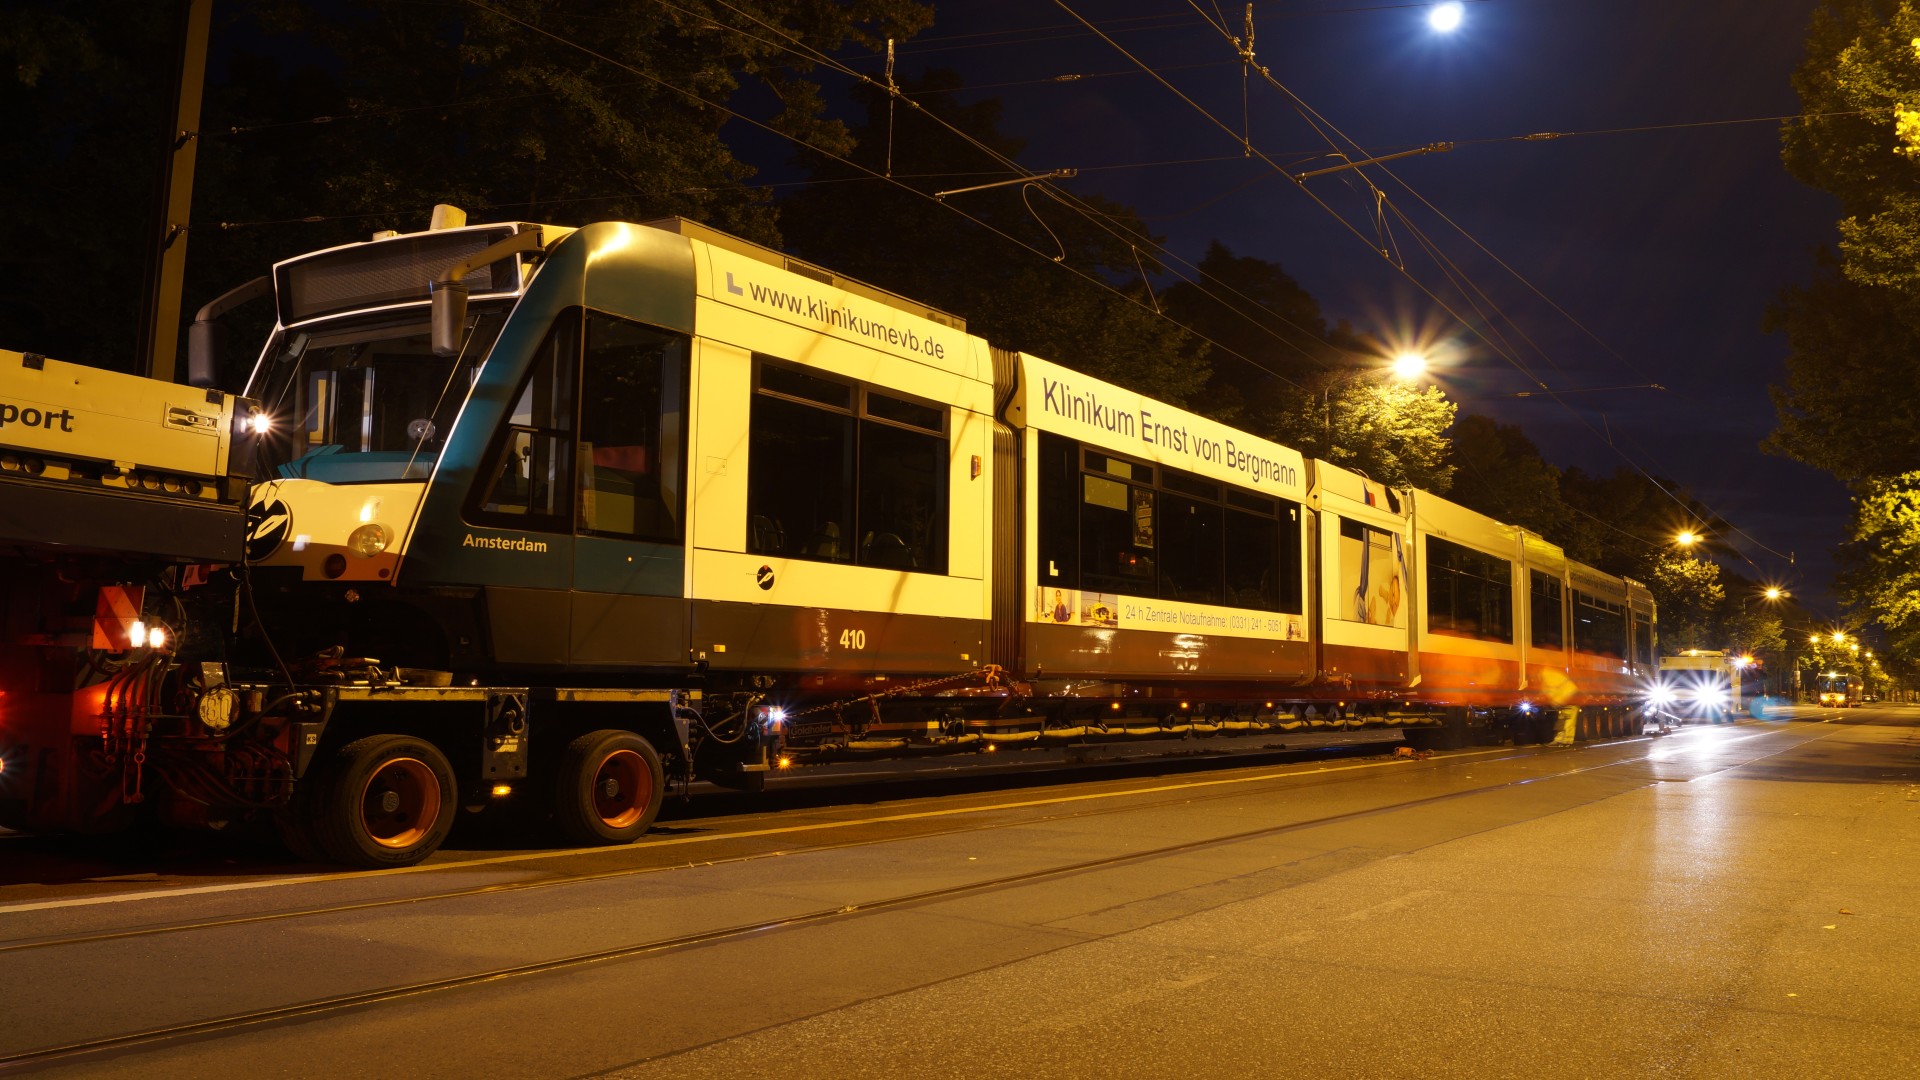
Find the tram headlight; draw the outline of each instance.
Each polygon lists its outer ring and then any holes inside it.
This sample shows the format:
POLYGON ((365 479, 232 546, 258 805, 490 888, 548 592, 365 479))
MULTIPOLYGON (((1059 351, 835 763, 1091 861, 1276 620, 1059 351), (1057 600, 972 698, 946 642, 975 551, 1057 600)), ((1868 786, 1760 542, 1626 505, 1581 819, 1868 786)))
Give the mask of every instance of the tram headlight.
POLYGON ((1648 689, 1647 694, 1648 703, 1655 707, 1665 707, 1674 703, 1676 696, 1669 687, 1656 684, 1648 689))
POLYGON ((347 549, 354 554, 364 558, 370 558, 386 550, 393 540, 393 531, 382 523, 375 522, 359 526, 348 536, 347 549))

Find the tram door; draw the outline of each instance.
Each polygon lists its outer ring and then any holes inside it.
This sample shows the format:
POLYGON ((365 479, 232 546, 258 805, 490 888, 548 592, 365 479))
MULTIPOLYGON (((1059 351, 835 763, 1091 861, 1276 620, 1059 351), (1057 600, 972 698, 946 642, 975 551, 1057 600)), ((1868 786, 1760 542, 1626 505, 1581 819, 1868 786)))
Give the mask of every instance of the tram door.
POLYGON ((690 342, 684 335, 590 310, 585 316, 574 471, 577 478, 575 554, 571 622, 571 656, 574 664, 668 665, 687 662, 687 604, 684 598, 686 449, 690 342))

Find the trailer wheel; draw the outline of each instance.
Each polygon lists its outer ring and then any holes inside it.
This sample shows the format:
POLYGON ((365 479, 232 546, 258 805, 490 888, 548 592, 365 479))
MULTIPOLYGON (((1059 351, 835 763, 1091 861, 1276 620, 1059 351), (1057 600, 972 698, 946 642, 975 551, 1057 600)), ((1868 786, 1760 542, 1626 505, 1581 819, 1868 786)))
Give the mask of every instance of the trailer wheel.
POLYGON ((453 771, 443 754, 429 742, 407 736, 378 734, 342 746, 319 779, 313 828, 323 850, 337 862, 371 868, 413 865, 438 849, 450 830, 454 819, 455 793, 453 771))
POLYGON ((585 845, 626 843, 642 835, 651 825, 660 809, 665 787, 663 770, 657 753, 647 740, 632 732, 603 729, 576 738, 565 748, 554 786, 556 822, 567 839, 585 845))
POLYGON ((285 849, 298 861, 304 863, 322 863, 328 860, 316 837, 311 817, 310 800, 301 798, 297 795, 292 803, 273 814, 272 821, 275 834, 285 849))

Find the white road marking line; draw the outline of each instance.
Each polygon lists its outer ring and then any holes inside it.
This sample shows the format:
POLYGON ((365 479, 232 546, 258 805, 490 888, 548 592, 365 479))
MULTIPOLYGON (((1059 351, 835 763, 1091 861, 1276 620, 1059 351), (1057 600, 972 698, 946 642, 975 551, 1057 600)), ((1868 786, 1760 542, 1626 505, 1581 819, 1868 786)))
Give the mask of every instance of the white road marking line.
MULTIPOLYGON (((1405 758, 1361 764, 1171 784, 1147 788, 1081 794, 1011 802, 753 830, 669 838, 621 847, 587 847, 395 868, 264 879, 253 881, 6 905, 0 905, 0 916, 35 911, 253 890, 291 885, 372 878, 523 862, 588 854, 657 848, 758 837, 795 834, 868 825, 966 815, 1237 784, 1410 764, 1405 758)), ((1446 761, 1511 752, 1511 748, 1503 748, 1449 755, 1446 761)))

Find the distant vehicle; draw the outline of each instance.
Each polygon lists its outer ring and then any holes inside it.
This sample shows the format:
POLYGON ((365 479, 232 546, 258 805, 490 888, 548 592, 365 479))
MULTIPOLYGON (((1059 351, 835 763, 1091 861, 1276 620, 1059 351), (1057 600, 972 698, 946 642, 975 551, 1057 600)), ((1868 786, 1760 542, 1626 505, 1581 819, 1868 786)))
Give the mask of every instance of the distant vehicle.
POLYGON ((1863 698, 1862 685, 1858 676, 1830 673, 1819 676, 1816 681, 1816 700, 1822 707, 1850 708, 1860 706, 1863 698))
POLYGON ((1660 658, 1657 678, 1648 691, 1648 705, 1655 714, 1680 718, 1719 721, 1726 719, 1742 699, 1740 680, 1741 661, 1723 651, 1690 650, 1684 654, 1660 658))

